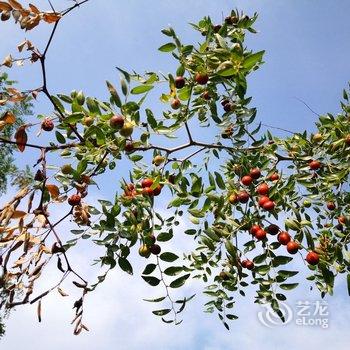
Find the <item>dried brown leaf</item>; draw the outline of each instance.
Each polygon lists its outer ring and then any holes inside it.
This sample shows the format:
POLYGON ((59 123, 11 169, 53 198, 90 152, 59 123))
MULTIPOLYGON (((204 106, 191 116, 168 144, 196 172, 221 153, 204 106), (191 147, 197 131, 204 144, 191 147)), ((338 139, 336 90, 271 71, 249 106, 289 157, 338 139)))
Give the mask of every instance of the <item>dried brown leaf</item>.
POLYGON ((7 66, 5 67, 11 68, 13 63, 13 59, 11 55, 7 55, 9 56, 6 56, 2 63, 2 65, 7 66))
POLYGON ((26 130, 26 125, 23 125, 19 127, 15 134, 15 139, 19 150, 22 152, 26 149, 25 148, 27 141, 28 137, 25 128, 26 130))
POLYGON ((10 111, 6 111, 8 112, 5 112, 1 119, 3 121, 7 124, 11 124, 10 125, 15 123, 16 119, 15 115, 10 111))
POLYGON ((36 14, 40 14, 40 10, 34 5, 30 3, 29 6, 30 10, 34 13, 36 14))
POLYGON ((38 321, 41 322, 41 309, 42 311, 41 304, 41 298, 38 303, 37 310, 38 321))
POLYGON ((52 13, 44 13, 43 16, 44 21, 48 23, 54 23, 61 19, 61 15, 60 14, 52 13))
POLYGON ((27 215, 27 212, 21 211, 16 211, 18 210, 14 211, 11 217, 11 219, 18 219, 22 218, 27 215))
POLYGON ((57 289, 57 291, 58 291, 60 295, 64 297, 69 296, 68 294, 63 291, 59 286, 57 289))
POLYGON ((12 6, 7 3, 8 2, 0 1, 0 10, 5 11, 10 11, 12 10, 12 6))
POLYGON ((14 9, 19 10, 23 9, 22 5, 18 2, 14 0, 8 0, 8 2, 12 7, 14 9))
POLYGON ((54 199, 58 197, 59 195, 59 188, 55 185, 51 184, 48 184, 47 183, 46 188, 49 192, 52 198, 54 199))

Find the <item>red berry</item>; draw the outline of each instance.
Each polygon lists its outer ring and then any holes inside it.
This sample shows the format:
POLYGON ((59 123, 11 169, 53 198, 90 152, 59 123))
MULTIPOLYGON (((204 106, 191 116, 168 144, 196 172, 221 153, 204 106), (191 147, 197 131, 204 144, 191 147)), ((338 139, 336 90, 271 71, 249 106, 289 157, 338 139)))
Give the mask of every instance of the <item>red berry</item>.
POLYGON ((35 181, 42 181, 46 178, 45 177, 42 171, 40 169, 38 170, 37 171, 35 175, 34 178, 35 181))
POLYGON ((204 91, 201 96, 202 98, 206 100, 210 100, 211 98, 211 96, 209 92, 208 91, 204 91))
POLYGON ((149 178, 145 178, 147 179, 143 179, 141 183, 141 185, 143 188, 147 187, 151 187, 153 184, 153 179, 149 178))
POLYGON ((161 250, 161 247, 157 244, 152 244, 150 248, 150 250, 152 254, 156 255, 160 254, 161 250))
POLYGON ((279 231, 279 227, 277 225, 273 224, 272 224, 267 227, 267 231, 269 234, 276 235, 279 231))
POLYGON ((346 221, 346 217, 344 216, 339 216, 338 219, 339 224, 344 225, 345 225, 346 221))
POLYGON ((175 85, 177 89, 180 89, 184 87, 185 85, 185 81, 184 77, 180 76, 177 76, 179 77, 176 77, 175 81, 175 85))
POLYGON ((241 262, 241 266, 245 268, 246 268, 246 267, 248 260, 244 260, 242 261, 241 262))
POLYGON ((237 197, 239 202, 242 203, 247 203, 249 199, 249 193, 245 191, 242 191, 238 193, 237 197))
POLYGON ((231 194, 228 199, 230 203, 230 204, 234 204, 238 202, 238 196, 235 194, 231 194))
POLYGON ((251 260, 247 260, 246 264, 245 264, 246 266, 245 267, 249 270, 253 270, 254 268, 254 264, 251 260))
POLYGON ((68 199, 68 203, 72 206, 75 206, 80 204, 81 202, 81 198, 80 194, 75 194, 71 195, 68 199))
POLYGON ((299 243, 298 243, 294 241, 290 241, 289 243, 288 241, 287 247, 287 251, 291 254, 296 254, 300 247, 299 243))
POLYGON ((225 112, 229 112, 233 109, 233 105, 230 103, 226 103, 223 107, 225 112))
POLYGON ((152 188, 150 187, 144 187, 142 191, 142 194, 146 196, 153 196, 154 194, 154 192, 152 188))
POLYGON ((213 27, 213 31, 216 33, 218 33, 222 27, 221 25, 214 25, 213 27))
POLYGON ((158 185, 153 191, 154 196, 158 196, 161 192, 162 188, 162 185, 158 184, 158 185))
POLYGON ((316 170, 320 169, 321 165, 321 163, 320 162, 316 160, 313 160, 309 162, 309 168, 312 170, 316 170))
POLYGON ((266 238, 266 231, 262 230, 264 229, 260 229, 256 232, 255 236, 258 240, 262 240, 266 238))
POLYGON ((208 82, 209 78, 207 74, 205 73, 196 73, 195 77, 195 81, 199 84, 201 85, 205 85, 208 82))
POLYGON ((231 102, 227 99, 225 99, 221 101, 221 104, 224 108, 224 106, 229 103, 231 102))
POLYGON ((125 152, 129 153, 133 151, 134 150, 134 146, 132 142, 127 142, 125 146, 125 152))
POLYGON ((156 241, 156 239, 155 235, 152 234, 149 236, 148 237, 150 241, 150 243, 151 241, 153 245, 156 241))
POLYGON ((268 194, 269 190, 269 186, 265 183, 263 183, 259 185, 256 190, 258 194, 263 196, 268 194))
POLYGON ((54 125, 53 121, 49 118, 45 118, 42 122, 41 124, 41 128, 45 131, 49 131, 48 132, 53 130, 54 129, 54 125))
POLYGON ((332 211, 335 210, 336 206, 335 207, 335 203, 330 201, 330 202, 327 203, 327 206, 328 210, 332 211))
POLYGON ((250 228, 250 232, 254 237, 255 235, 257 232, 257 231, 261 229, 260 226, 256 225, 254 225, 250 228))
POLYGON ((260 207, 263 207, 264 204, 270 201, 270 198, 266 196, 261 196, 259 199, 258 203, 260 207))
POLYGON ((259 168, 254 168, 252 169, 251 170, 249 175, 254 179, 258 179, 261 175, 261 172, 259 168))
POLYGON ((286 245, 291 241, 291 237, 287 232, 283 231, 279 233, 277 237, 278 242, 282 244, 282 245, 286 245))
POLYGON ((263 208, 268 211, 272 211, 275 207, 275 203, 274 202, 269 200, 270 201, 268 201, 263 204, 263 208))
POLYGON ((175 98, 171 103, 171 107, 174 109, 179 109, 181 105, 181 101, 177 98, 175 98))
POLYGON ((168 178, 168 182, 172 184, 176 183, 175 182, 175 178, 177 177, 173 174, 170 174, 168 178))
POLYGON ((252 177, 248 176, 243 176, 241 180, 242 184, 246 186, 249 186, 253 181, 252 177))
POLYGON ((122 115, 114 115, 109 121, 110 127, 112 127, 114 129, 121 129, 123 127, 125 119, 122 115))
POLYGON ((132 183, 131 183, 127 185, 127 190, 132 191, 135 189, 135 185, 132 183))
POLYGON ((319 256, 316 252, 312 251, 308 253, 306 257, 306 261, 311 265, 317 265, 319 262, 319 256))
POLYGON ((279 178, 279 174, 277 173, 273 173, 273 174, 269 176, 269 180, 272 181, 277 181, 279 178))

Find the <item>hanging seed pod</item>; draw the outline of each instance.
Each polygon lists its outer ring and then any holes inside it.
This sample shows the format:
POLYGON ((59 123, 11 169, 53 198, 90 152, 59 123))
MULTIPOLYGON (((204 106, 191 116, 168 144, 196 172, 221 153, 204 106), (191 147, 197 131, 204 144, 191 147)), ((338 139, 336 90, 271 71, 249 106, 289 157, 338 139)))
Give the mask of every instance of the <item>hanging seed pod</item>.
POLYGON ((15 21, 15 23, 17 23, 21 17, 21 12, 18 10, 13 10, 12 13, 12 15, 15 21))
POLYGON ((1 13, 1 20, 4 21, 8 21, 6 20, 10 19, 11 15, 11 12, 9 11, 5 11, 1 13))

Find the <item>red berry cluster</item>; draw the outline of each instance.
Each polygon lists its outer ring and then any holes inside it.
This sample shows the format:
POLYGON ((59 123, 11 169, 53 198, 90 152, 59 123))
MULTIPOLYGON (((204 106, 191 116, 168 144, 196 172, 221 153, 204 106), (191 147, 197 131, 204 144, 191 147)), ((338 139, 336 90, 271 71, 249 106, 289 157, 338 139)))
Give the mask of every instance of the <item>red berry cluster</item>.
MULTIPOLYGON (((275 202, 271 200, 268 196, 269 190, 269 185, 264 182, 258 185, 255 189, 256 193, 260 196, 258 200, 258 205, 262 208, 267 211, 272 211, 276 206, 275 202)), ((242 176, 241 181, 242 185, 247 186, 252 186, 253 182, 261 177, 261 170, 258 168, 254 168, 250 170, 249 174, 242 176)), ((246 190, 242 190, 236 194, 238 195, 231 195, 229 199, 230 203, 233 204, 236 202, 245 203, 249 202, 250 194, 246 190)), ((275 181, 279 179, 279 175, 277 173, 273 173, 268 179, 272 181, 275 181)))

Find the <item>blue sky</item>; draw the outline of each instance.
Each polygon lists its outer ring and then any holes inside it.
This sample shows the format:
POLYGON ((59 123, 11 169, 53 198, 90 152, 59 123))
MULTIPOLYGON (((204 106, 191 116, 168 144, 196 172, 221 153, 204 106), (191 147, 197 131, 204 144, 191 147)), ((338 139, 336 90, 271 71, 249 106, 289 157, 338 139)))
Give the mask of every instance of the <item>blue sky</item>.
MULTIPOLYGON (((89 96, 106 97, 105 80, 117 82, 119 78, 114 66, 136 71, 155 70, 172 73, 176 67, 170 56, 157 52, 157 48, 167 40, 159 31, 170 24, 185 41, 190 42, 198 39, 187 24, 207 15, 218 21, 235 6, 250 14, 257 11, 260 17, 255 25, 260 34, 248 37, 247 44, 254 50, 266 49, 265 65, 251 76, 249 92, 254 98, 252 104, 258 108, 258 119, 264 123, 296 131, 307 129, 311 131, 316 117, 296 98, 302 99, 319 113, 339 111, 339 98, 349 79, 350 25, 348 18, 350 7, 349 1, 225 1, 154 1, 142 2, 134 0, 125 2, 112 0, 92 1, 62 21, 48 58, 49 89, 54 92, 68 92, 73 89, 83 89, 89 96)), ((350 310, 344 282, 339 281, 333 298, 328 298, 331 325, 329 329, 291 324, 271 329, 262 326, 257 319, 259 307, 252 304, 254 291, 245 299, 239 299, 236 310, 241 319, 232 324, 232 332, 227 332, 216 318, 202 313, 202 305, 205 300, 201 295, 189 305, 182 325, 178 327, 167 326, 151 315, 151 307, 140 299, 155 294, 154 290, 146 286, 137 276, 131 278, 116 270, 104 285, 88 300, 86 321, 92 332, 73 337, 69 323, 71 303, 53 295, 43 302, 44 315, 42 325, 36 322, 35 309, 28 307, 13 313, 8 323, 8 333, 1 345, 6 349, 13 349, 25 344, 28 350, 48 348, 53 350, 67 348, 94 350, 121 349, 189 349, 222 350, 243 347, 250 349, 307 349, 312 344, 320 350, 328 349, 332 346, 340 350, 348 349, 346 333, 350 328, 346 315, 350 310)), ((0 25, 0 58, 15 50, 15 43, 19 43, 24 36, 13 23, 7 22, 0 25)), ((23 89, 40 85, 39 66, 12 69, 11 77, 19 80, 23 89)), ((290 305, 294 306, 297 300, 319 300, 317 292, 309 292, 309 284, 291 293, 290 305)), ((51 27, 43 25, 26 36, 36 44, 44 43, 51 27)), ((86 265, 84 253, 89 247, 85 244, 71 257, 82 266, 86 265)), ((47 113, 48 104, 40 97, 35 113, 47 113)), ((186 226, 185 221, 178 229, 178 248, 188 244, 180 231, 186 226)), ((35 2, 40 7, 47 8, 46 0, 35 2)), ((55 0, 54 5, 67 4, 71 2, 55 0)), ((191 284, 185 289, 188 294, 196 287, 191 284)), ((93 273, 89 267, 84 267, 86 274, 93 273)), ((54 276, 47 276, 47 284, 54 276)))

